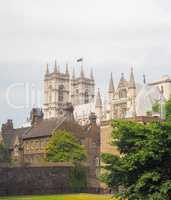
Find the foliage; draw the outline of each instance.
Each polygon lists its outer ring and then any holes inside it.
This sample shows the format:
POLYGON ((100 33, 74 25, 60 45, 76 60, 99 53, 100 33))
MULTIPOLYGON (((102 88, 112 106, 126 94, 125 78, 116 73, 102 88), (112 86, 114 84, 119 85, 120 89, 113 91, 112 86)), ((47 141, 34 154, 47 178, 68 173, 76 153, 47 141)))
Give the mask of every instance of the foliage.
POLYGON ((85 150, 82 145, 80 145, 74 136, 70 133, 66 131, 63 131, 59 130, 55 132, 50 140, 50 141, 47 147, 47 160, 53 162, 69 162, 71 163, 80 162, 86 159, 86 155, 85 150))
POLYGON ((157 102, 153 104, 155 105, 152 106, 152 111, 157 113, 160 112, 160 104, 157 102))
MULTIPOLYGON (((168 99, 165 103, 165 116, 167 121, 171 121, 171 98, 170 96, 169 101, 168 99)), ((160 103, 158 102, 156 102, 153 106, 152 108, 153 112, 160 112, 161 108, 160 103)))
POLYGON ((86 172, 85 168, 80 165, 81 164, 76 164, 72 169, 70 173, 70 185, 74 192, 80 192, 87 187, 87 181, 86 172))
POLYGON ((10 162, 10 155, 9 151, 3 143, 0 143, 0 162, 10 162))
POLYGON ((113 131, 112 135, 113 139, 112 144, 117 146, 121 154, 120 157, 108 154, 103 154, 102 159, 106 164, 105 168, 107 171, 102 177, 103 181, 107 183, 109 187, 122 186, 123 190, 118 192, 117 196, 122 200, 126 198, 130 200, 167 200, 171 199, 171 122, 159 122, 144 124, 133 122, 126 121, 114 121, 112 125, 113 125, 113 131))
POLYGON ((166 118, 166 119, 171 121, 171 98, 166 102, 165 106, 166 118))

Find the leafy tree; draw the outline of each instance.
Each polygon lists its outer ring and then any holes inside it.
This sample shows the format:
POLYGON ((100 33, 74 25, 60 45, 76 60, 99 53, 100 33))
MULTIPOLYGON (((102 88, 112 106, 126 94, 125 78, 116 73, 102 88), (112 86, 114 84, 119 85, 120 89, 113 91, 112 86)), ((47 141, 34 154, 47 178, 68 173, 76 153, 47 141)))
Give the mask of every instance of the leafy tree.
POLYGON ((112 188, 122 186, 123 190, 118 192, 117 196, 122 200, 126 198, 130 200, 171 200, 171 122, 156 122, 147 124, 143 124, 135 122, 125 121, 115 121, 112 123, 113 129, 112 135, 113 139, 112 144, 118 147, 121 154, 120 156, 116 156, 109 154, 102 154, 102 160, 106 163, 105 168, 107 170, 102 177, 104 182, 108 183, 108 186, 112 188))
POLYGON ((70 186, 73 190, 75 192, 80 192, 83 190, 82 189, 86 188, 87 182, 86 176, 86 172, 85 168, 80 163, 86 159, 86 154, 85 150, 82 145, 80 145, 76 138, 70 133, 66 131, 57 130, 54 134, 50 140, 50 141, 47 147, 47 160, 53 162, 68 162, 73 164, 73 166, 70 172, 70 186))
POLYGON ((66 131, 57 130, 53 135, 47 147, 47 160, 53 162, 69 162, 71 163, 80 162, 86 159, 86 155, 85 150, 82 145, 80 145, 75 137, 70 133, 66 131))
POLYGON ((166 121, 167 120, 171 121, 171 98, 166 102, 165 107, 166 117, 166 121))

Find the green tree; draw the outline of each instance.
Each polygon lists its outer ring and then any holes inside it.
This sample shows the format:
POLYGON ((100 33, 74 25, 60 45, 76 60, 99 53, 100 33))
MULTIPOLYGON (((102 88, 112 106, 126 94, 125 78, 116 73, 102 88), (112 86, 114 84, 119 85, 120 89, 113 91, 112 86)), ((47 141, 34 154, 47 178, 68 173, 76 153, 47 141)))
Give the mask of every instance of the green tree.
POLYGON ((167 120, 171 121, 171 98, 166 102, 165 106, 166 120, 167 120))
POLYGON ((118 192, 117 196, 122 200, 126 198, 129 200, 171 200, 171 122, 158 122, 146 124, 141 124, 136 122, 124 121, 114 121, 112 125, 113 125, 113 131, 112 135, 113 139, 112 144, 118 147, 121 154, 120 156, 116 156, 109 154, 102 154, 102 160, 106 163, 105 168, 107 170, 102 177, 103 181, 107 183, 110 188, 122 186, 123 190, 118 192))
POLYGON ((51 138, 47 147, 47 160, 53 162, 68 162, 72 163, 84 161, 86 159, 86 155, 84 147, 81 145, 79 143, 75 137, 70 133, 66 131, 63 131, 59 130, 55 132, 51 138))
POLYGON ((73 164, 73 166, 70 172, 70 186, 73 190, 75 192, 81 192, 87 185, 86 170, 82 165, 82 160, 83 162, 86 158, 86 154, 85 150, 83 146, 79 144, 78 140, 70 133, 66 131, 57 130, 53 135, 49 142, 48 146, 47 147, 47 160, 53 162, 68 162, 73 164))

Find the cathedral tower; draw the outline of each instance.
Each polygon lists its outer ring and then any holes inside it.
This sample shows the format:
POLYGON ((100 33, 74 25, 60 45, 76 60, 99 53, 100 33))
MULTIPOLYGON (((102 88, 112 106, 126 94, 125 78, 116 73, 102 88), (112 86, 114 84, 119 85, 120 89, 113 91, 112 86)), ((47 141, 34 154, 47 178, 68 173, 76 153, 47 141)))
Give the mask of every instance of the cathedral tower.
POLYGON ((45 119, 58 117, 61 114, 63 114, 63 109, 65 104, 69 102, 73 104, 73 106, 78 105, 89 103, 94 101, 94 96, 95 82, 94 80, 92 70, 91 73, 90 78, 87 78, 84 73, 83 66, 82 64, 81 66, 80 77, 75 77, 75 72, 73 69, 73 73, 71 77, 69 71, 67 63, 65 67, 65 72, 60 72, 59 67, 55 61, 53 65, 53 72, 49 72, 49 66, 47 63, 46 68, 46 72, 44 78, 44 117, 45 119))
POLYGON ((69 67, 67 65, 66 67, 66 71, 67 72, 63 73, 59 71, 59 66, 58 68, 55 60, 54 67, 53 65, 54 69, 52 73, 49 72, 48 64, 47 66, 47 70, 44 79, 44 110, 45 118, 53 118, 57 117, 61 112, 62 114, 62 108, 65 103, 69 102, 69 100, 70 76, 67 68, 69 67))
POLYGON ((93 76, 92 70, 91 73, 90 78, 85 77, 83 66, 82 64, 81 67, 80 76, 76 78, 75 77, 75 73, 74 71, 73 76, 71 82, 71 101, 74 106, 77 105, 86 104, 94 101, 94 97, 95 83, 93 76))

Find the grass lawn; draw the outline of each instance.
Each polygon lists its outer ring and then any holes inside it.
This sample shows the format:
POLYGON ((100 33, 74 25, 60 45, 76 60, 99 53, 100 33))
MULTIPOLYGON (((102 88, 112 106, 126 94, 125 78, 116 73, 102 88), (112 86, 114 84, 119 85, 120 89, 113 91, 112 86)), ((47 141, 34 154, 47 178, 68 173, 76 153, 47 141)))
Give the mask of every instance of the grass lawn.
POLYGON ((27 196, 11 197, 0 197, 0 200, 111 200, 111 196, 107 195, 100 195, 84 194, 75 194, 70 195, 51 195, 47 196, 49 195, 39 196, 27 196))

